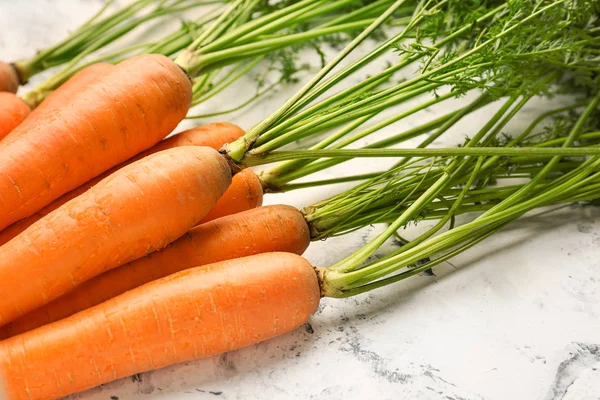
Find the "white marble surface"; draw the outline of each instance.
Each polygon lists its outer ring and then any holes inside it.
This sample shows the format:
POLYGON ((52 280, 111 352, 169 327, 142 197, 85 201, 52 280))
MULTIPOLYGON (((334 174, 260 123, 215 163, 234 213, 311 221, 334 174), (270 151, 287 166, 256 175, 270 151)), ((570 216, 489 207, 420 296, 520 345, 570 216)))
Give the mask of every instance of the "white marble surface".
MULTIPOLYGON (((70 397, 83 400, 210 399, 335 399, 529 400, 533 399, 598 400, 600 396, 600 211, 593 207, 568 207, 559 211, 530 217, 514 224, 493 238, 438 268, 435 276, 418 276, 406 282, 347 300, 324 300, 319 311, 305 328, 255 346, 213 358, 196 361, 125 379, 70 397)), ((9 60, 30 56, 32 51, 54 42, 100 6, 101 0, 0 0, 0 59, 9 60)), ((350 236, 313 244, 306 255, 315 265, 326 266, 346 256, 378 232, 379 227, 370 227, 350 236)), ((249 110, 234 115, 229 119, 247 128, 265 116, 294 90, 290 87, 249 110)), ((284 202, 301 207, 340 189, 331 188, 267 196, 266 204, 284 202)), ((489 107, 459 125, 454 131, 456 138, 472 132, 478 121, 491 112, 489 107)), ((405 121, 395 127, 410 126, 435 116, 435 109, 405 121)), ((355 169, 374 168, 383 163, 370 160, 350 163, 355 169)), ((223 96, 203 109, 208 110, 227 103, 231 97, 223 96)), ((239 84, 236 93, 252 87, 250 79, 239 84)), ((506 130, 513 133, 524 123, 518 121, 506 130)), ((320 177, 334 175, 336 170, 323 173, 320 177)))

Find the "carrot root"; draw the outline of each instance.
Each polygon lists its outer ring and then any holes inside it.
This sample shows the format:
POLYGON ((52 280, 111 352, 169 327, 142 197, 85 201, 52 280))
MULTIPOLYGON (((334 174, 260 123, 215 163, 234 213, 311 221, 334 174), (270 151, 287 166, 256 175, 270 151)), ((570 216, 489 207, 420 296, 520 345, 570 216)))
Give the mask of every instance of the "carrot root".
POLYGON ((179 272, 135 289, 102 304, 62 320, 0 343, 0 376, 4 382, 9 400, 48 400, 55 399, 124 377, 190 360, 214 355, 248 346, 291 331, 304 324, 317 309, 320 298, 319 283, 312 265, 302 257, 288 253, 265 253, 179 272))
POLYGON ((0 327, 5 324, 63 295, 82 283, 102 273, 162 248, 183 235, 206 215, 231 183, 231 173, 227 161, 216 151, 207 147, 186 146, 160 152, 130 165, 107 178, 82 195, 59 208, 34 224, 23 233, 0 248, 0 293, 9 294, 0 297, 0 327))
POLYGON ((238 213, 261 206, 263 201, 263 192, 262 185, 257 175, 253 170, 248 168, 243 170, 235 175, 232 180, 232 183, 225 193, 217 203, 204 218, 201 222, 207 222, 224 216, 238 213))
MULTIPOLYGON (((230 143, 243 135, 244 131, 236 125, 228 123, 212 123, 187 130, 163 140, 150 149, 111 169, 57 199, 34 214, 15 223, 0 232, 0 246, 5 244, 27 229, 31 225, 69 201, 81 195, 94 186, 99 182, 125 166, 157 152, 181 146, 208 146, 218 151, 225 143, 230 143)), ((262 204, 262 190, 258 193, 253 177, 246 174, 237 174, 232 183, 220 200, 202 222, 222 216, 256 207, 262 204), (248 194, 253 199, 240 199, 240 187, 249 187, 248 194), (226 208, 230 202, 230 197, 234 197, 241 202, 239 207, 226 208)))
POLYGON ((94 306, 147 283, 186 269, 216 262, 269 252, 287 252, 301 255, 310 244, 310 234, 306 223, 301 213, 293 207, 280 205, 256 208, 236 215, 226 216, 204 224, 192 229, 185 235, 162 250, 105 273, 84 283, 73 291, 26 315, 0 329, 0 339, 11 337, 64 318, 94 306))
POLYGON ((4 138, 26 119, 26 117, 30 114, 30 110, 27 104, 13 93, 5 92, 0 92, 0 140, 4 138))
POLYGON ((153 146, 173 130, 185 116, 191 103, 191 82, 179 66, 165 56, 153 54, 133 57, 115 66, 111 71, 96 82, 73 96, 66 102, 42 113, 33 114, 0 143, 0 191, 2 198, 0 205, 0 229, 31 215, 65 193, 76 188, 114 166, 153 146))
POLYGON ((88 66, 79 71, 55 90, 50 92, 34 90, 25 95, 24 99, 32 110, 36 109, 43 104, 43 108, 50 108, 56 106, 60 107, 64 101, 68 101, 69 97, 76 96, 78 92, 86 89, 86 87, 101 79, 104 75, 109 73, 115 66, 108 63, 96 63, 88 66))

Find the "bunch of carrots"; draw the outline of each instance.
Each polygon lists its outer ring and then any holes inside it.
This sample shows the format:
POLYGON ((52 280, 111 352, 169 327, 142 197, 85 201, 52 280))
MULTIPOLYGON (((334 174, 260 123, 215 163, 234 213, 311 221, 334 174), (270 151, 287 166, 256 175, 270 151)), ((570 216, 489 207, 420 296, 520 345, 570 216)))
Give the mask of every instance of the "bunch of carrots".
POLYGON ((67 65, 23 101, 11 93, 1 93, 0 105, 0 245, 0 294, 0 355, 0 399, 55 399, 130 375, 247 346, 296 329, 315 313, 321 297, 348 297, 398 281, 429 268, 476 243, 471 227, 486 237, 531 208, 563 202, 593 199, 599 150, 593 115, 600 100, 593 62, 600 38, 592 14, 600 8, 596 1, 542 0, 461 2, 457 0, 283 1, 274 6, 257 1, 239 0, 218 7, 194 29, 182 29, 157 42, 104 55, 90 54, 127 33, 140 22, 195 8, 195 2, 140 0, 103 18, 104 9, 61 45, 40 53, 47 60, 2 64, 0 88, 12 92, 44 66, 67 65), (278 51, 342 33, 347 44, 278 110, 247 132, 229 122, 204 125, 170 136, 194 104, 208 99, 278 51), (566 110, 582 110, 568 131, 542 141, 529 140, 533 128, 508 145, 498 140, 502 128, 531 98, 563 91, 565 77, 580 77, 577 95, 584 98, 566 110), (389 224, 377 239, 331 268, 315 267, 301 256, 311 241, 351 232, 374 222, 389 224), (359 150, 347 146, 413 114, 472 91, 482 92, 475 102, 409 131, 387 136, 359 150), (352 181, 351 189, 301 210, 283 205, 261 207, 264 193, 352 181), (466 115, 495 101, 503 104, 463 147, 441 149, 428 146, 466 115), (356 157, 395 157, 396 164, 385 171, 324 181, 291 182, 356 157), (375 263, 363 264, 406 224, 423 218, 440 219, 437 227, 375 263), (485 192, 508 164, 533 175, 530 182, 491 197, 485 192), (458 214, 484 210, 484 217, 470 227, 437 232, 458 214), (344 89, 342 84, 367 65, 376 65, 382 71, 344 89), (365 40, 381 40, 370 52, 342 66, 365 40), (414 148, 385 148, 425 134, 432 134, 414 148), (393 108, 395 114, 362 130, 362 125, 393 108), (402 55, 390 65, 380 58, 394 48, 402 55), (419 64, 409 79, 397 80, 396 72, 419 64), (274 162, 281 163, 258 174, 249 168, 274 162), (539 41, 530 34, 542 25, 550 27, 539 41), (382 28, 390 23, 401 29, 382 38, 382 28), (420 106, 407 105, 408 101, 435 93, 420 106), (535 197, 532 190, 549 190, 557 196, 535 197), (563 190, 566 181, 575 186, 567 196, 563 190), (284 150, 297 141, 302 150, 284 150), (565 165, 559 162, 566 157, 579 157, 565 165))

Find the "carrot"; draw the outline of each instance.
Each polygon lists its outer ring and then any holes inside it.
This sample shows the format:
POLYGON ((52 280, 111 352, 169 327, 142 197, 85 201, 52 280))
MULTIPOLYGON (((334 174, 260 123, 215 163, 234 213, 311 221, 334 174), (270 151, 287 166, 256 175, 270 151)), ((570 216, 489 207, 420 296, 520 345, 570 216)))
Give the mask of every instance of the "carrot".
POLYGON ((184 236, 162 250, 105 273, 82 284, 77 289, 22 317, 0 329, 0 338, 10 337, 67 317, 96 305, 149 282, 183 270, 228 259, 232 259, 261 253, 278 251, 302 254, 310 244, 310 234, 306 223, 301 213, 293 207, 278 205, 257 208, 243 212, 234 216, 226 216, 204 224, 192 229, 184 236))
POLYGON ((238 349, 291 331, 304 324, 317 309, 320 297, 320 289, 316 273, 311 264, 300 256, 289 253, 266 253, 217 263, 180 272, 150 283, 73 316, 4 341, 0 343, 0 375, 3 379, 8 400, 48 400, 55 399, 124 377, 177 363, 238 349))
POLYGON ((0 92, 5 92, 16 93, 20 84, 20 80, 16 70, 13 65, 0 61, 0 92))
POLYGON ((34 224, 21 234, 0 248, 0 293, 11 294, 0 298, 0 326, 57 298, 93 277, 164 247, 184 234, 205 216, 231 183, 231 171, 228 163, 218 152, 207 147, 184 146, 160 152, 123 168, 82 195, 67 203, 34 224))
POLYGON ((134 57, 119 64, 95 83, 80 91, 60 107, 56 107, 52 112, 37 113, 29 118, 0 143, 0 229, 32 214, 67 192, 74 189, 110 168, 152 146, 173 130, 186 114, 191 102, 191 82, 182 69, 165 56, 155 54, 134 57), (21 129, 28 134, 20 134, 21 129))
MULTIPOLYGON (((258 207, 262 206, 263 196, 262 185, 257 175, 250 169, 245 169, 233 177, 231 184, 209 213, 198 223, 201 224, 221 217, 238 213, 258 207)), ((76 197, 87 190, 78 190, 70 192, 37 213, 29 217, 15 223, 0 232, 0 246, 4 245, 24 231, 30 226, 59 207, 64 203, 76 197)), ((89 188, 86 183, 85 189, 89 188)))
POLYGON ((256 173, 249 168, 247 168, 236 174, 233 178, 232 183, 226 192, 208 214, 203 218, 202 222, 210 221, 224 216, 238 213, 261 206, 263 201, 263 190, 262 185, 256 173))
POLYGON ((141 154, 138 158, 144 157, 155 152, 175 147, 184 146, 206 146, 218 150, 225 144, 233 141, 244 135, 244 131, 235 124, 218 122, 195 127, 170 137, 160 142, 150 150, 141 154))
MULTIPOLYGON (((81 195, 102 180, 125 166, 157 152, 171 148, 188 145, 212 147, 216 150, 243 135, 244 131, 236 125, 227 123, 213 123, 187 130, 162 141, 150 149, 115 167, 55 200, 51 203, 34 214, 15 223, 0 232, 0 246, 11 240, 34 223, 69 201, 81 195)), ((214 219, 216 215, 220 216, 259 206, 262 202, 262 187, 258 195, 256 185, 260 185, 256 176, 252 177, 247 174, 238 174, 233 180, 230 187, 210 213, 210 219, 214 219), (232 196, 240 202, 238 207, 231 206, 231 212, 221 206, 221 202, 227 202, 232 196), (239 192, 247 188, 249 199, 242 199, 239 192)))
POLYGON ((64 101, 68 101, 71 96, 75 96, 80 91, 85 89, 96 81, 101 79, 103 75, 107 74, 115 67, 111 64, 107 63, 95 63, 84 68, 75 74, 57 89, 51 92, 46 92, 34 98, 27 95, 25 97, 29 105, 32 110, 38 108, 42 103, 44 108, 57 106, 58 107, 62 106, 64 101))
MULTIPOLYGON (((41 97, 33 100, 27 96, 23 100, 13 94, 8 92, 0 92, 0 126, 0 139, 4 138, 30 115, 31 111, 37 107, 43 99, 45 108, 51 110, 53 106, 59 107, 61 103, 76 95, 79 90, 99 79, 102 74, 107 73, 113 65, 105 63, 97 63, 89 66, 83 69, 66 82, 56 91, 44 94, 46 100, 41 97)), ((33 124, 20 130, 22 135, 29 128, 33 128, 36 121, 33 124)))
POLYGON ((0 139, 4 138, 30 114, 30 110, 27 104, 13 93, 5 92, 0 92, 0 139))

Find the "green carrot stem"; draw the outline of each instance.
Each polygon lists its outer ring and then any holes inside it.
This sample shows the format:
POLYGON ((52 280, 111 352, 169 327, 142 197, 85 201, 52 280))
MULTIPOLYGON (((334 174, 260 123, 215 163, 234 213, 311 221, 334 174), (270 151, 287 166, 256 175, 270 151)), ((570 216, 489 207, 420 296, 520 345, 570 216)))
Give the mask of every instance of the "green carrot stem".
POLYGON ((440 148, 388 149, 352 149, 318 150, 276 151, 264 156, 247 156, 242 165, 249 167, 289 160, 301 159, 334 158, 342 159, 382 157, 428 157, 451 156, 496 156, 507 157, 527 155, 558 157, 581 156, 595 156, 600 155, 600 147, 596 146, 589 147, 549 148, 530 147, 512 148, 484 147, 462 148, 440 148))
POLYGON ((264 57, 257 57, 257 58, 247 63, 239 65, 233 68, 219 81, 214 83, 209 92, 202 92, 194 93, 193 105, 199 104, 208 100, 224 90, 227 87, 239 79, 258 64, 264 57))
POLYGON ((282 83, 280 81, 272 84, 262 90, 260 90, 254 95, 250 98, 241 104, 233 108, 217 112, 211 113, 192 116, 187 116, 186 119, 203 119, 232 113, 240 110, 246 107, 254 102, 260 98, 271 92, 278 86, 282 83))
MULTIPOLYGON (((533 186, 534 186, 545 177, 547 173, 551 171, 561 159, 563 156, 559 154, 552 158, 546 165, 530 182, 508 199, 501 204, 489 211, 491 213, 505 208, 519 201, 529 194, 533 186)), ((562 149, 573 149, 569 147, 577 138, 580 135, 584 125, 592 113, 597 107, 600 101, 600 91, 592 100, 588 106, 582 114, 562 145, 562 149)))
MULTIPOLYGON (((375 251, 396 231, 412 219, 414 215, 422 209, 445 188, 450 184, 453 179, 460 175, 465 168, 469 165, 470 160, 458 157, 442 170, 438 179, 417 199, 383 232, 361 249, 350 256, 331 267, 332 270, 342 273, 350 271, 356 268, 361 264, 375 251)), ((492 128, 500 121, 502 116, 508 111, 516 100, 515 95, 511 99, 507 100, 501 108, 479 131, 467 144, 463 150, 475 145, 479 143, 492 128)))
MULTIPOLYGON (((19 72, 22 83, 26 83, 31 77, 43 71, 48 68, 62 64, 68 61, 73 57, 85 50, 90 44, 109 33, 115 28, 152 4, 152 0, 137 0, 129 5, 117 10, 103 18, 100 18, 112 3, 110 1, 97 13, 89 20, 62 41, 51 47, 37 53, 32 59, 18 61, 14 64, 19 72)), ((155 10, 149 14, 160 13, 160 10, 155 10)), ((113 41, 116 37, 111 35, 113 41)))
POLYGON ((250 143, 258 137, 262 131, 284 114, 289 108, 293 106, 298 99, 302 98, 304 94, 308 92, 325 76, 334 68, 353 50, 368 37, 371 33, 385 22, 406 0, 397 0, 386 11, 353 40, 332 60, 315 76, 297 93, 273 114, 259 124, 244 136, 243 138, 227 146, 227 153, 231 159, 238 161, 242 159, 250 143))
MULTIPOLYGON (((379 279, 399 269, 404 265, 408 265, 422 259, 425 253, 432 254, 453 247, 463 239, 477 233, 479 229, 485 228, 486 225, 507 222, 517 218, 532 209, 547 204, 556 198, 561 198, 565 193, 572 192, 584 186, 589 182, 600 178, 600 171, 588 176, 586 170, 590 167, 583 167, 574 172, 571 179, 547 189, 544 194, 497 212, 481 216, 469 223, 460 226, 421 243, 413 248, 392 257, 387 258, 355 271, 340 273, 336 271, 336 275, 331 277, 329 284, 342 289, 346 287, 351 288, 379 279)), ((590 163, 591 168, 600 166, 600 162, 596 159, 590 163)))
POLYGON ((323 295, 327 297, 344 298, 350 297, 392 284, 424 272, 445 262, 481 242, 507 225, 509 221, 496 224, 482 232, 478 232, 478 235, 455 249, 437 258, 422 264, 419 266, 415 266, 404 272, 393 276, 362 285, 346 290, 340 290, 328 284, 329 280, 328 271, 324 270, 321 275, 324 276, 323 295))

